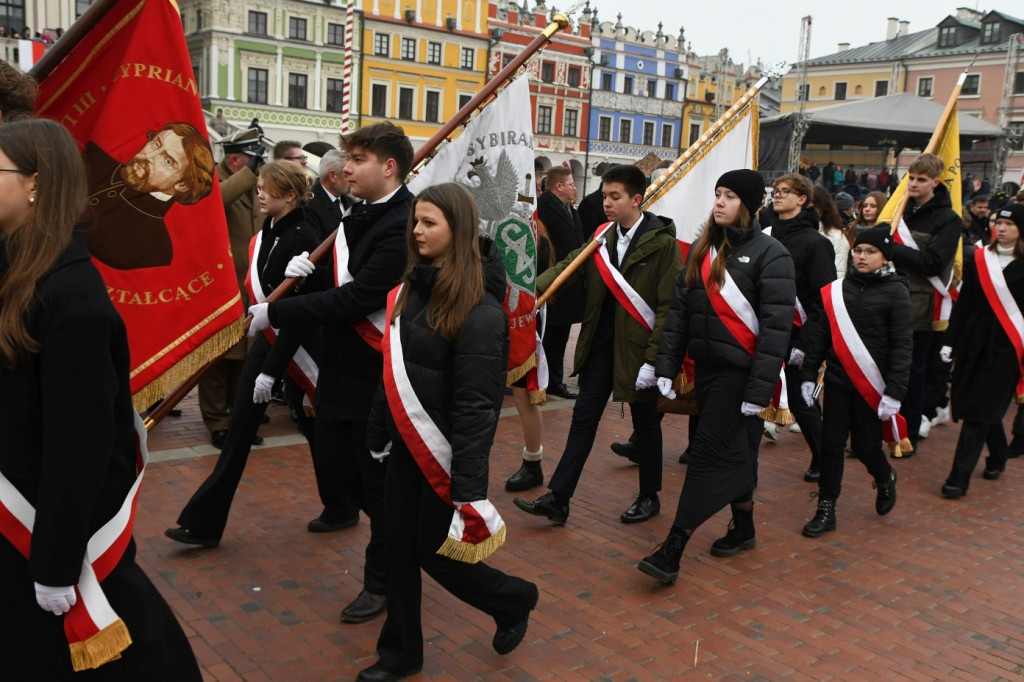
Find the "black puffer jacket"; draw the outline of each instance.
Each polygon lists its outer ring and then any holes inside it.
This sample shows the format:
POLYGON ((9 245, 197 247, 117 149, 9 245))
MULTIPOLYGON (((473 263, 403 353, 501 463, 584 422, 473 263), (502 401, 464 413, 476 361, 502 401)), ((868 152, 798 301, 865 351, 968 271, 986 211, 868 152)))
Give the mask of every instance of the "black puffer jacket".
MULTIPOLYGON (((756 311, 759 324, 759 334, 754 356, 748 353, 724 325, 711 306, 703 282, 687 292, 685 285, 686 269, 679 275, 663 329, 656 364, 656 374, 660 377, 675 377, 687 350, 694 362, 715 366, 751 369, 743 400, 752 404, 765 406, 769 404, 789 342, 794 306, 794 275, 792 258, 778 241, 762 233, 756 220, 749 230, 733 227, 726 230, 733 249, 726 254, 728 271, 738 288, 756 311)), ((712 225, 712 243, 722 244, 723 229, 712 225)))
POLYGON ((801 328, 793 324, 790 345, 805 351, 815 335, 815 329, 823 323, 824 317, 820 294, 821 287, 836 279, 835 252, 831 242, 819 232, 819 215, 814 207, 806 207, 794 218, 784 220, 773 214, 771 235, 785 247, 792 257, 795 276, 796 295, 807 313, 807 320, 801 328))
MULTIPOLYGON (((400 336, 405 352, 406 370, 416 395, 431 418, 452 445, 451 499, 462 503, 486 499, 489 473, 488 460, 504 395, 508 357, 508 319, 500 302, 505 293, 505 277, 494 249, 484 259, 485 292, 480 302, 471 310, 455 340, 450 343, 427 325, 426 308, 438 269, 431 265, 419 264, 413 269, 405 286, 411 287, 400 320, 400 336)), ((368 426, 367 445, 371 451, 382 451, 389 439, 400 448, 401 438, 385 400, 382 386, 377 394, 368 426)))
MULTIPOLYGON (((851 268, 842 282, 843 298, 855 328, 872 358, 878 366, 886 385, 885 394, 896 400, 902 401, 907 390, 912 354, 912 331, 907 276, 896 273, 891 264, 874 273, 862 274, 851 268)), ((823 360, 827 360, 826 385, 855 390, 834 349, 830 324, 827 319, 819 327, 807 352, 801 375, 804 381, 815 381, 818 368, 823 360)))

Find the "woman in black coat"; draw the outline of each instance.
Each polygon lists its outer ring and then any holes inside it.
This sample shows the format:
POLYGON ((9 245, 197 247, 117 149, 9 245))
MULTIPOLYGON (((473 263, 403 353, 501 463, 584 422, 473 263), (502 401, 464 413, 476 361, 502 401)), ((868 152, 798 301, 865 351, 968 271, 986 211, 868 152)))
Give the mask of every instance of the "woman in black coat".
POLYGON ((659 389, 667 398, 675 397, 670 387, 687 351, 695 364, 695 389, 701 417, 690 450, 689 462, 676 516, 668 537, 654 553, 642 560, 637 568, 665 583, 675 582, 683 549, 694 530, 728 503, 734 516, 728 534, 714 543, 711 551, 714 556, 730 556, 755 545, 752 503, 754 476, 747 453, 746 424, 769 405, 787 349, 794 312, 794 274, 792 257, 778 241, 762 233, 754 217, 764 195, 764 181, 758 172, 740 169, 724 174, 716 184, 714 209, 704 231, 690 251, 687 268, 680 274, 662 333, 656 365, 659 389), (728 324, 730 306, 726 300, 730 295, 749 312, 751 326, 738 336, 736 327, 728 324))
POLYGON ((535 584, 505 574, 479 561, 502 542, 505 528, 486 499, 489 455, 503 398, 508 349, 507 318, 500 304, 505 291, 504 273, 485 278, 477 239, 478 211, 469 191, 454 182, 426 188, 415 201, 408 231, 409 265, 399 292, 389 295, 383 390, 379 390, 368 426, 367 445, 377 458, 387 456, 386 511, 387 618, 377 643, 378 662, 359 673, 358 681, 394 680, 421 670, 423 659, 421 616, 421 568, 452 594, 494 618, 497 628, 491 646, 500 654, 510 653, 522 640, 539 595, 535 584), (468 519, 473 511, 489 519, 488 530, 471 543, 458 541, 466 535, 452 525, 468 519))
POLYGON ((988 246, 975 252, 975 267, 965 269, 965 279, 960 296, 954 307, 946 337, 947 344, 939 353, 946 362, 955 359, 950 397, 953 419, 963 421, 951 471, 941 490, 943 497, 958 498, 966 494, 971 474, 976 466, 983 446, 987 444, 989 453, 982 476, 989 480, 998 479, 1006 464, 1007 443, 1002 420, 1018 388, 1021 372, 1020 358, 997 316, 998 297, 993 301, 981 284, 1002 279, 1018 311, 1024 310, 1024 242, 1024 205, 1012 204, 999 211, 995 226, 995 240, 988 246), (992 273, 986 281, 984 272, 992 273))
POLYGON ((0 491, 0 503, 10 509, 18 493, 35 517, 26 517, 30 541, 16 546, 7 523, 0 523, 0 665, 4 679, 72 680, 84 675, 97 680, 201 680, 201 675, 187 640, 166 602, 137 564, 130 525, 118 525, 128 542, 110 573, 87 555, 87 545, 124 505, 137 478, 137 437, 144 446, 146 433, 132 407, 129 380, 129 351, 125 328, 86 249, 84 232, 72 229, 86 207, 85 171, 76 145, 65 129, 52 121, 39 119, 0 126, 0 322, 0 474, 18 492, 0 491), (116 621, 89 639, 85 649, 111 647, 96 657, 72 656, 64 621, 80 622, 80 611, 99 614, 81 594, 89 592, 85 561, 94 567, 103 594, 130 638, 127 644, 116 621), (75 673, 83 665, 97 670, 75 673))
MULTIPOLYGON (((803 529, 803 536, 815 537, 836 529, 835 505, 840 494, 844 463, 844 449, 848 436, 854 453, 872 475, 876 489, 876 513, 887 515, 896 503, 896 474, 882 449, 883 419, 891 419, 898 411, 909 381, 912 345, 911 310, 907 277, 896 273, 890 260, 893 247, 889 224, 884 224, 858 233, 852 252, 852 264, 846 276, 830 286, 841 287, 842 299, 855 331, 877 368, 884 384, 881 401, 870 402, 863 397, 848 375, 843 356, 837 352, 830 318, 825 316, 816 329, 802 369, 801 400, 812 405, 818 366, 826 359, 823 431, 817 514, 803 529)), ((846 362, 855 362, 847 355, 846 362)))

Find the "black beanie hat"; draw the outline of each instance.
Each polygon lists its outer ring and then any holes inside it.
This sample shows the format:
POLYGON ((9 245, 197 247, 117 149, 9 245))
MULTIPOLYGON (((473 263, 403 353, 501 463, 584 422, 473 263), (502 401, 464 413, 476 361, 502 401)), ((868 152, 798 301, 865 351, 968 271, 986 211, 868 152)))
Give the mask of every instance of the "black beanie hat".
POLYGON ((892 260, 892 255, 894 247, 894 242, 892 238, 890 225, 885 223, 881 223, 859 232, 856 237, 854 247, 861 244, 867 244, 875 247, 880 250, 887 260, 892 260))
POLYGON ((747 169, 740 169, 727 172, 718 179, 716 187, 724 187, 734 192, 748 210, 751 216, 755 216, 763 204, 763 200, 766 193, 764 180, 759 172, 747 169))
POLYGON ((1024 204, 1018 203, 1013 203, 1002 207, 998 211, 997 218, 1003 218, 1008 219, 1014 222, 1024 237, 1024 204))

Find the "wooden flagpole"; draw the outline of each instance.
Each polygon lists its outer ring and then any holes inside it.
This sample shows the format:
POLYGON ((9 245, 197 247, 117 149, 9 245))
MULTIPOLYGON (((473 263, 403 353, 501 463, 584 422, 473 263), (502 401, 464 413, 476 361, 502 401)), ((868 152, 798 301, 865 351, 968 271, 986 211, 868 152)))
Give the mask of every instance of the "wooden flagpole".
POLYGON ((43 81, 74 48, 82 39, 119 0, 96 0, 65 32, 27 73, 39 82, 43 81))

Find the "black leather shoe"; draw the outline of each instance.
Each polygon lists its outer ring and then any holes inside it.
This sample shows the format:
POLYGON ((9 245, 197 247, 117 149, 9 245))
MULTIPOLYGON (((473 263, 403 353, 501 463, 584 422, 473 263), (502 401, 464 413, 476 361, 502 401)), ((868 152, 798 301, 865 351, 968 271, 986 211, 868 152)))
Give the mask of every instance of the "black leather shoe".
POLYGON ((1004 469, 987 468, 982 472, 982 477, 987 480, 998 480, 1000 476, 1004 469))
POLYGON ((262 437, 258 435, 254 435, 252 439, 252 445, 263 445, 264 441, 262 437))
POLYGON ((565 525, 569 512, 569 507, 568 503, 560 503, 556 501, 553 493, 549 492, 536 500, 532 501, 521 498, 514 498, 514 504, 520 509, 530 514, 547 518, 557 525, 565 525))
POLYGON ((386 606, 386 595, 380 595, 369 592, 364 589, 351 603, 342 610, 340 618, 342 622, 351 623, 360 623, 372 620, 384 611, 386 606))
POLYGON ((188 529, 183 527, 169 528, 165 530, 164 535, 182 544, 197 545, 206 548, 213 548, 219 546, 219 540, 208 538, 203 538, 196 535, 188 529))
POLYGON ((399 674, 386 669, 379 661, 372 666, 361 671, 356 678, 356 682, 393 682, 418 673, 422 670, 422 666, 399 674))
POLYGON ((529 461, 523 460, 521 468, 506 481, 505 490, 511 492, 516 492, 525 491, 542 485, 544 478, 540 463, 540 461, 529 461))
POLYGON ((211 433, 211 445, 218 449, 222 449, 226 440, 228 434, 228 430, 216 430, 211 433))
POLYGON ((941 493, 944 498, 951 499, 958 499, 966 494, 966 490, 958 486, 950 484, 944 484, 941 489, 941 493))
POLYGON ((889 476, 883 482, 873 481, 873 487, 877 488, 876 499, 876 513, 881 516, 887 515, 895 506, 897 496, 896 491, 897 474, 895 469, 891 469, 889 476))
POLYGON ((610 449, 619 456, 630 459, 628 460, 635 464, 639 464, 640 460, 640 452, 638 447, 631 442, 621 443, 616 442, 611 444, 610 449))
POLYGON ((807 482, 818 482, 820 479, 820 469, 815 467, 811 467, 804 473, 803 480, 807 482))
POLYGON ((682 452, 679 457, 678 460, 680 464, 689 464, 690 460, 690 451, 688 447, 687 449, 682 452))
POLYGON ((530 595, 526 601, 527 607, 523 616, 508 627, 498 627, 492 641, 492 647, 499 655, 506 655, 515 649, 524 639, 528 626, 530 614, 537 604, 539 597, 539 592, 536 585, 530 584, 530 595))
POLYGON ((352 518, 336 520, 330 518, 326 518, 323 514, 307 524, 307 531, 315 533, 320 533, 331 532, 351 527, 357 525, 359 521, 358 511, 352 518))
POLYGON ((650 495, 641 493, 636 499, 634 503, 620 516, 620 522, 628 524, 639 523, 646 521, 660 513, 660 500, 656 494, 650 495))
POLYGON ((569 388, 563 383, 559 383, 548 387, 546 391, 547 395, 559 397, 567 399, 576 399, 579 395, 569 390, 569 388))

